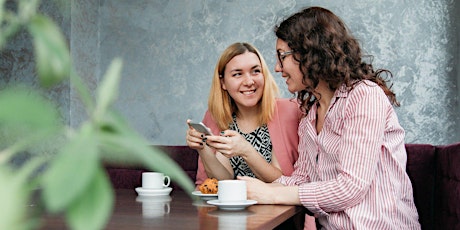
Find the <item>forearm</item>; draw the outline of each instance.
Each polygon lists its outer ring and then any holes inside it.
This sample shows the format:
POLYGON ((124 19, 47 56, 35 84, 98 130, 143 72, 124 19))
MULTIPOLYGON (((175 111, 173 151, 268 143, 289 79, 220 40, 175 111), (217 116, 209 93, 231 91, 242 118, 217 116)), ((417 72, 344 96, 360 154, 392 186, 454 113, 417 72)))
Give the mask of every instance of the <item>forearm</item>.
POLYGON ((301 205, 299 197, 299 186, 286 186, 282 184, 278 183, 265 183, 258 179, 245 176, 246 177, 238 177, 238 179, 246 181, 247 183, 248 199, 257 200, 259 204, 273 204, 296 205, 301 205))
POLYGON ((299 187, 297 186, 273 186, 272 188, 273 193, 272 198, 273 196, 273 203, 275 204, 296 205, 301 205, 301 204, 298 191, 299 187))
POLYGON ((253 148, 249 154, 245 154, 243 157, 252 171, 256 176, 256 177, 265 182, 272 182, 281 176, 282 176, 282 172, 280 168, 276 167, 272 164, 269 163, 254 149, 253 148))
POLYGON ((208 177, 213 178, 215 178, 219 180, 229 179, 233 179, 233 173, 228 170, 217 157, 215 152, 213 151, 209 148, 204 148, 203 150, 197 151, 200 155, 204 168, 208 177))

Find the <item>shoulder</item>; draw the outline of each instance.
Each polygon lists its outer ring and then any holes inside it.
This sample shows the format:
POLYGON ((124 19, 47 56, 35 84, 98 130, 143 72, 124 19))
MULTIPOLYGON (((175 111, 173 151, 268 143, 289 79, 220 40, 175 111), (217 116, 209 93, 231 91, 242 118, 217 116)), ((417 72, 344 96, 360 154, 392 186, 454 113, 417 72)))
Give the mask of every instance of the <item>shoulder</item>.
POLYGON ((367 80, 363 80, 355 85, 352 91, 364 93, 370 93, 378 91, 381 91, 381 88, 374 82, 367 80))
POLYGON ((211 114, 209 110, 206 110, 203 120, 204 121, 213 121, 212 115, 211 114))
POLYGON ((272 117, 272 122, 278 122, 282 123, 291 122, 291 121, 297 124, 300 119, 302 115, 299 105, 296 100, 297 99, 282 98, 278 98, 276 102, 276 106, 273 118, 272 117))
POLYGON ((384 108, 391 105, 386 95, 381 87, 372 81, 365 80, 356 84, 351 91, 348 92, 347 101, 348 101, 347 106, 348 104, 349 109, 354 110, 356 106, 369 106, 376 109, 379 108, 384 108))
POLYGON ((276 106, 278 110, 278 111, 282 111, 285 109, 299 109, 299 105, 296 100, 297 99, 291 98, 277 98, 276 101, 276 106))
POLYGON ((217 132, 219 129, 217 125, 217 124, 208 109, 205 113, 205 114, 202 121, 205 125, 211 129, 213 133, 217 132))
POLYGON ((348 97, 352 98, 373 97, 377 96, 377 98, 382 95, 385 99, 386 98, 385 94, 381 87, 374 82, 368 80, 364 80, 354 85, 353 89, 348 93, 348 97))

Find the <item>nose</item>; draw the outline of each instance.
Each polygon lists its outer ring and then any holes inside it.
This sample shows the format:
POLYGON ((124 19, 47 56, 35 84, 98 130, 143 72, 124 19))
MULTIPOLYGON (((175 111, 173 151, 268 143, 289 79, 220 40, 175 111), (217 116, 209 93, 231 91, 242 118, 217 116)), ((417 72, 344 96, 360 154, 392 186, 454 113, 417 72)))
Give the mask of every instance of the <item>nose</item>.
POLYGON ((275 64, 275 69, 274 67, 275 72, 282 72, 282 68, 280 63, 278 59, 275 64))
POLYGON ((251 86, 252 85, 255 83, 253 79, 252 78, 251 74, 247 74, 246 76, 245 85, 251 86))

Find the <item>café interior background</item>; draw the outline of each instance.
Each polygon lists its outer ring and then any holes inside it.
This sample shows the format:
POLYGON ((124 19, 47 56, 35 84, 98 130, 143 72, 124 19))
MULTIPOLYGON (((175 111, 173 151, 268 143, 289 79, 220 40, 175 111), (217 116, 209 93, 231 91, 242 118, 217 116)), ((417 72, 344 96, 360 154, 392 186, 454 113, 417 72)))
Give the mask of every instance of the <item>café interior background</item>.
MULTIPOLYGON (((237 0, 134 0, 91 0, 65 1, 65 6, 54 1, 42 1, 40 9, 54 19, 62 29, 67 38, 75 68, 92 90, 96 89, 111 61, 117 57, 122 57, 124 64, 116 109, 127 118, 132 127, 147 138, 152 144, 165 145, 185 145, 186 118, 201 120, 207 106, 207 99, 215 64, 221 52, 232 43, 242 41, 251 43, 258 47, 273 71, 275 63, 275 39, 273 28, 279 21, 302 8, 310 6, 323 6, 333 11, 343 19, 361 42, 365 52, 374 56, 373 67, 390 69, 393 73, 394 89, 402 105, 396 109, 400 122, 406 131, 406 143, 447 144, 460 141, 460 98, 459 47, 460 3, 455 0, 375 0, 371 1, 353 0, 344 1, 330 0, 259 0, 255 1, 237 0)), ((22 31, 0 53, 0 89, 21 82, 38 88, 38 83, 34 75, 33 48, 29 36, 22 31)), ((76 128, 86 117, 84 110, 69 82, 50 89, 46 95, 58 103, 64 122, 76 128)), ((282 97, 292 97, 279 73, 272 71, 282 91, 282 97)))

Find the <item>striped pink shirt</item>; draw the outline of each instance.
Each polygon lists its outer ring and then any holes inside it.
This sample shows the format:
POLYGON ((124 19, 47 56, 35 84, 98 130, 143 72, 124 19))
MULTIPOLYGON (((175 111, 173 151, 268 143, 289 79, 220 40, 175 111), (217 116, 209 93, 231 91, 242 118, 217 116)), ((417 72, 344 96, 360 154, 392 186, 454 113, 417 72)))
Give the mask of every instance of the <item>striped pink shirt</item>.
POLYGON ((302 204, 316 215, 321 225, 327 229, 420 229, 417 211, 413 201, 412 185, 408 176, 405 171, 407 158, 404 143, 404 130, 399 124, 395 111, 381 88, 369 81, 358 84, 351 92, 346 92, 343 87, 336 91, 326 116, 322 130, 318 135, 315 128, 317 107, 313 106, 306 117, 302 119, 299 125, 299 158, 295 165, 296 169, 290 177, 284 176, 278 179, 280 183, 299 186, 299 197, 302 204))

